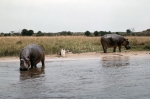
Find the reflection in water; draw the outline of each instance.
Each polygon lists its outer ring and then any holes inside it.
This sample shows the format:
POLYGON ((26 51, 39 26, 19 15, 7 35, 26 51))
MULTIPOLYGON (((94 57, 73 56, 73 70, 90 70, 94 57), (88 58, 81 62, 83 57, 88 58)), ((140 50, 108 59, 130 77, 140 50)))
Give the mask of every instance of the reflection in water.
POLYGON ((129 57, 127 56, 105 56, 103 57, 102 58, 102 66, 105 67, 114 67, 127 66, 129 65, 129 57))
POLYGON ((40 67, 34 68, 29 68, 29 70, 27 71, 20 71, 20 80, 24 80, 32 78, 37 78, 42 76, 40 75, 45 73, 44 68, 46 67, 41 66, 43 67, 38 68, 40 67))

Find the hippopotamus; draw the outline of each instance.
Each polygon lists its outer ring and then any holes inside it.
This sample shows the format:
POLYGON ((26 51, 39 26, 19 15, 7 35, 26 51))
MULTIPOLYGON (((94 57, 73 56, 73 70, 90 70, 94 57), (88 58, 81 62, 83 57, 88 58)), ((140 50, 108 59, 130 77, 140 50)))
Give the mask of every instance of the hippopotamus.
POLYGON ((28 70, 31 64, 31 68, 36 67, 36 66, 41 60, 42 66, 42 67, 45 66, 45 55, 44 51, 42 47, 36 44, 30 44, 28 45, 21 50, 20 55, 20 70, 28 70))
POLYGON ((113 52, 116 52, 116 48, 118 45, 119 51, 120 53, 121 51, 121 47, 124 46, 126 46, 124 47, 128 50, 132 47, 130 47, 128 39, 127 39, 120 35, 116 34, 105 34, 105 35, 101 37, 101 42, 104 53, 107 53, 107 48, 112 47, 114 47, 113 52))

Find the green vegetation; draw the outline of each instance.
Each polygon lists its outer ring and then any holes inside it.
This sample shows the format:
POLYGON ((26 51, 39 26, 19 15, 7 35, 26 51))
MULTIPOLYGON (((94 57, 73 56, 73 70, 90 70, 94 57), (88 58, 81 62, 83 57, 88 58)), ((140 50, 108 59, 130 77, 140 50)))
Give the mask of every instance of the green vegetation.
MULTIPOLYGON (((94 52, 95 52, 99 51, 103 53, 100 41, 100 37, 96 37, 78 36, 62 36, 46 37, 48 36, 36 37, 18 36, 16 37, 0 37, 0 56, 19 56, 19 54, 22 48, 23 48, 27 45, 31 43, 33 43, 41 45, 45 51, 46 54, 57 54, 58 51, 62 48, 69 50, 74 53, 94 52)), ((145 37, 129 36, 130 37, 125 37, 129 39, 131 47, 132 48, 131 51, 146 51, 150 50, 150 39, 149 37, 145 37)), ((112 49, 107 50, 111 52, 112 52, 112 49)), ((126 50, 124 48, 124 46, 122 50, 126 50)))
POLYGON ((150 49, 150 37, 144 36, 129 36, 125 38, 129 38, 127 39, 131 42, 130 43, 132 49, 130 50, 135 51, 149 51, 150 49))
POLYGON ((88 36, 92 36, 91 35, 90 31, 86 31, 84 34, 84 35, 88 36))
POLYGON ((112 34, 110 33, 114 34, 118 34, 124 36, 150 36, 150 29, 148 29, 144 31, 138 32, 134 32, 134 28, 130 28, 132 29, 127 29, 126 32, 119 32, 103 31, 96 31, 92 32, 88 31, 82 32, 77 32, 65 31, 53 33, 54 32, 45 32, 39 31, 36 33, 35 34, 33 30, 21 29, 23 30, 18 32, 12 31, 8 32, 10 33, 5 33, 1 32, 0 35, 0 36, 4 37, 2 36, 91 36, 89 37, 98 36, 102 36, 106 34, 112 34))
POLYGON ((129 29, 127 29, 126 32, 127 34, 131 34, 132 31, 129 29))
MULTIPOLYGON (((96 52, 99 51, 103 52, 102 49, 100 41, 100 36, 102 36, 106 34, 116 33, 117 34, 124 36, 129 39, 131 47, 131 51, 146 51, 150 50, 150 37, 149 39, 150 33, 150 29, 140 32, 134 32, 134 28, 130 28, 132 29, 127 29, 126 32, 122 32, 100 31, 89 32, 91 31, 80 32, 76 32, 64 31, 56 33, 47 33, 40 31, 39 31, 36 33, 35 34, 33 30, 22 29, 22 31, 18 32, 10 31, 10 33, 0 33, 0 57, 5 56, 19 56, 19 54, 22 48, 31 43, 33 43, 41 45, 45 51, 46 54, 55 54, 62 48, 69 50, 74 53, 92 52, 96 52)), ((112 49, 108 49, 108 51, 112 52, 112 49)))
POLYGON ((102 50, 100 44, 99 39, 101 38, 97 37, 93 37, 95 38, 90 37, 78 36, 66 36, 48 37, 35 37, 19 36, 17 37, 0 37, 0 52, 0 56, 19 56, 19 54, 22 48, 23 48, 27 45, 31 43, 33 43, 41 45, 45 51, 46 54, 55 54, 62 48, 72 51, 73 53, 77 53, 88 52, 98 51, 102 50))
POLYGON ((22 36, 32 36, 34 33, 34 31, 32 30, 23 29, 21 33, 22 36))

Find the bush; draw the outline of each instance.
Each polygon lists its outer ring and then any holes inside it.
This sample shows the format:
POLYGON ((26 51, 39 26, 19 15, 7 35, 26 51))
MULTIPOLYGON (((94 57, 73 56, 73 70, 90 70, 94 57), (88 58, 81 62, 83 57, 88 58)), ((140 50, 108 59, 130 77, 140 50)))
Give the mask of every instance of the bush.
POLYGON ((95 31, 94 34, 94 36, 99 36, 99 32, 97 31, 95 31))
POLYGON ((85 34, 86 36, 90 36, 92 34, 88 31, 86 31, 85 34))
POLYGON ((29 30, 29 32, 27 29, 23 29, 21 33, 22 36, 31 36, 35 33, 34 32, 33 30, 29 30))

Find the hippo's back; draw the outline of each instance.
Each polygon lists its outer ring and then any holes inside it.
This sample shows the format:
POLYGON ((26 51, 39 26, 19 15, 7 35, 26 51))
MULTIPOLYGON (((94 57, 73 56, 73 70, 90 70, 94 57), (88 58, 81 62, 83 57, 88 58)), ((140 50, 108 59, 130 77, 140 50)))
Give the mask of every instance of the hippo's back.
POLYGON ((105 34, 105 35, 101 37, 103 38, 122 38, 122 36, 117 34, 105 34))
POLYGON ((28 45, 23 49, 27 48, 28 49, 40 50, 43 50, 42 47, 36 44, 30 44, 28 45))
POLYGON ((28 47, 32 52, 35 51, 40 54, 40 53, 43 54, 44 52, 43 48, 40 46, 36 44, 30 44, 25 47, 28 47))
POLYGON ((112 45, 114 44, 112 43, 116 43, 121 41, 124 37, 120 35, 116 34, 105 34, 105 35, 101 37, 101 43, 106 43, 112 45))
POLYGON ((36 44, 31 44, 27 45, 26 48, 25 46, 23 50, 24 50, 28 49, 30 52, 29 51, 31 58, 38 58, 40 60, 44 58, 45 58, 45 54, 43 48, 40 46, 36 44))

